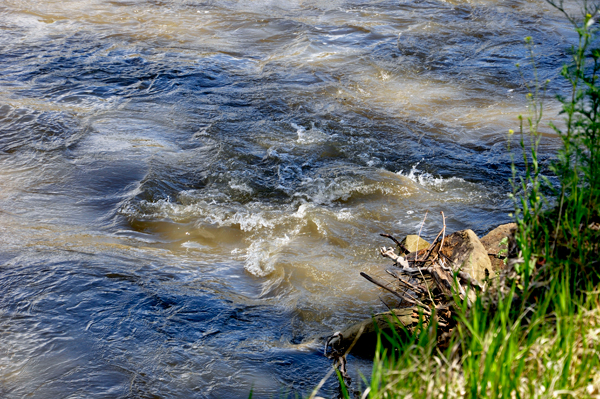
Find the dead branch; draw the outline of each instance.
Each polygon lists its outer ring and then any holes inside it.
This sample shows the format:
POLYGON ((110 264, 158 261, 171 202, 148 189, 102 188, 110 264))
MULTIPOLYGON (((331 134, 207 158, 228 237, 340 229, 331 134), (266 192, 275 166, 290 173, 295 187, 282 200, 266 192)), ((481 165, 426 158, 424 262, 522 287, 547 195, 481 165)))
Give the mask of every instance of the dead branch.
POLYGON ((408 249, 400 242, 394 237, 393 236, 389 234, 381 233, 380 236, 388 238, 392 240, 404 254, 409 253, 408 249))
POLYGON ((417 299, 416 298, 410 299, 394 290, 390 288, 385 284, 370 276, 363 272, 360 272, 360 275, 369 281, 378 286, 390 292, 402 300, 407 302, 413 305, 416 305, 422 308, 424 314, 431 315, 430 308, 417 299))

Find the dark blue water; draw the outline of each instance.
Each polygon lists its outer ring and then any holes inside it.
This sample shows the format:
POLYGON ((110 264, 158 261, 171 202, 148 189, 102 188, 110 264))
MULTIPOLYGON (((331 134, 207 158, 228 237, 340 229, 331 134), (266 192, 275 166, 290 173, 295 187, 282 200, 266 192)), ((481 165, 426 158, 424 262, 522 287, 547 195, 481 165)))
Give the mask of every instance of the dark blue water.
MULTIPOLYGON (((480 235, 509 220, 510 156, 506 146, 506 131, 517 128, 517 114, 527 112, 524 81, 530 80, 524 36, 533 36, 541 80, 550 79, 550 93, 566 88, 556 76, 574 39, 566 23, 542 1, 275 1, 113 1, 89 0, 30 2, 11 0, 0 5, 0 245, 0 396, 8 398, 244 398, 253 390, 255 398, 309 394, 329 369, 330 361, 322 356, 322 337, 382 309, 377 289, 359 277, 360 270, 377 274, 387 263, 376 255, 381 233, 415 234, 427 214, 422 234, 431 240, 442 226, 441 210, 451 231, 469 227, 480 235), (514 64, 524 64, 523 78, 514 64)), ((351 358, 349 366, 356 383, 370 371, 368 359, 351 358)), ((544 126, 543 160, 545 164, 557 141, 544 126)), ((337 394, 333 378, 323 387, 323 397, 337 394)), ((555 115, 559 106, 549 95, 546 114, 555 115)))

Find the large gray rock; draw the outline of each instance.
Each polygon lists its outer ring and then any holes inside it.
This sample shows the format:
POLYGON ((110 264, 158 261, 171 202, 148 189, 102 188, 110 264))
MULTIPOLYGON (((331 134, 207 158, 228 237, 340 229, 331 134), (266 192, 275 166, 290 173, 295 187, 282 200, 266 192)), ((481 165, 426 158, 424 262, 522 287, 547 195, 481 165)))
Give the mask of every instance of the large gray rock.
POLYGON ((516 223, 509 223, 496 227, 480 240, 482 244, 486 249, 494 271, 498 271, 504 267, 504 263, 503 258, 505 258, 507 254, 507 243, 500 244, 502 240, 512 236, 517 226, 516 223))
POLYGON ((442 252, 450 259, 452 263, 451 267, 455 270, 461 270, 467 273, 481 284, 487 277, 494 277, 495 273, 486 249, 472 230, 468 229, 455 232, 445 238, 442 252))

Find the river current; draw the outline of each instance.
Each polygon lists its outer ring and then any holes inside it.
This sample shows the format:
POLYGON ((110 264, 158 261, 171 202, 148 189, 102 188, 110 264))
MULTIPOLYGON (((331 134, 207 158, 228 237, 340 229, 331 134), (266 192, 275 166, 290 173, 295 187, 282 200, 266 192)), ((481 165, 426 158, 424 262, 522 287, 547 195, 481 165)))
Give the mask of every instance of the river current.
MULTIPOLYGON (((377 288, 359 276, 360 271, 378 274, 389 264, 377 255, 377 247, 391 244, 378 233, 416 234, 427 212, 421 235, 431 240, 442 226, 441 211, 445 213, 449 232, 468 227, 480 235, 509 220, 510 156, 506 147, 507 129, 518 129, 517 115, 526 112, 525 87, 515 63, 528 64, 524 36, 533 36, 541 80, 551 78, 550 89, 562 88, 556 76, 575 38, 562 18, 543 1, 531 0, 245 0, 1 0, 0 13, 0 397, 13 398, 246 398, 252 389, 255 398, 306 395, 327 372, 331 362, 322 355, 322 337, 384 309, 377 288)), ((356 383, 370 371, 369 359, 350 358, 349 367, 356 383)), ((333 377, 320 392, 325 397, 337 393, 333 377)), ((558 104, 548 99, 547 112, 556 114, 558 104)))

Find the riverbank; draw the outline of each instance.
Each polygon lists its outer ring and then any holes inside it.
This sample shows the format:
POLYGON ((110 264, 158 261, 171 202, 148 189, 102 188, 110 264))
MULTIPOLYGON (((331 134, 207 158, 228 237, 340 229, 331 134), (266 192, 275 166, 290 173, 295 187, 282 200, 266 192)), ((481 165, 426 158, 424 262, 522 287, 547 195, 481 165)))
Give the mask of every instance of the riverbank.
MULTIPOLYGON (((514 223, 497 227, 480 240, 470 230, 457 232, 446 237, 450 247, 443 251, 444 231, 430 245, 416 236, 409 236, 400 242, 390 236, 398 245, 399 256, 393 253, 393 248, 381 248, 382 254, 395 262, 386 271, 388 276, 363 276, 382 289, 382 299, 391 310, 372 317, 333 334, 325 343, 325 352, 334 363, 340 383, 340 395, 345 398, 414 397, 474 397, 499 398, 514 395, 533 398, 556 397, 597 398, 600 394, 600 377, 596 371, 600 364, 600 301, 597 269, 592 280, 581 281, 568 271, 538 272, 551 277, 548 281, 535 280, 526 290, 520 283, 515 235, 519 226, 514 223), (353 367, 346 357, 350 354, 375 358, 371 380, 352 381, 347 371, 353 367), (483 248, 488 261, 477 260, 477 254, 483 248), (404 244, 411 241, 414 245, 412 253, 404 244), (496 267, 489 268, 491 261, 499 261, 496 267)), ((587 227, 595 236, 599 226, 593 223, 587 227)))

